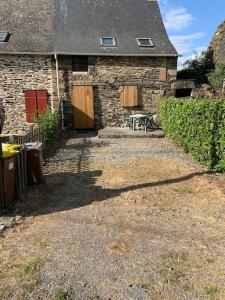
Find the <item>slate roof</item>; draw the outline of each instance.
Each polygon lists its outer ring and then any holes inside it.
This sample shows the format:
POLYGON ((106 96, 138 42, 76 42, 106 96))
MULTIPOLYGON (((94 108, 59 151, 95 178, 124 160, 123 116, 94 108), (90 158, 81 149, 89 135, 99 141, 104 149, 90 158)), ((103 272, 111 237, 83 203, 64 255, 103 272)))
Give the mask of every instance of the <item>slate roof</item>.
POLYGON ((0 52, 9 53, 44 53, 53 52, 54 34, 54 4, 52 0, 6 0, 0 0, 0 31, 9 31, 11 35, 7 43, 0 43, 0 52))
POLYGON ((55 53, 60 54, 106 55, 143 56, 177 56, 177 52, 169 40, 163 24, 157 0, 28 0, 0 0, 0 31, 9 31, 11 35, 8 43, 0 43, 0 53, 32 53, 51 54, 55 53), (100 37, 115 37, 117 42, 117 47, 104 48, 100 44, 100 37), (154 44, 154 48, 144 48, 138 46, 136 38, 151 38, 154 44))

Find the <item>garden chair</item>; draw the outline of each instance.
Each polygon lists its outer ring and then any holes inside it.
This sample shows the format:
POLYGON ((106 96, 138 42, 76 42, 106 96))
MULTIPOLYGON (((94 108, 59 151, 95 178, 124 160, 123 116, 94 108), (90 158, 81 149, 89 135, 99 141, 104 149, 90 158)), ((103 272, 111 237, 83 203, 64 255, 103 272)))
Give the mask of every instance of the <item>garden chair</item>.
POLYGON ((132 118, 128 117, 124 117, 123 123, 122 127, 125 128, 127 127, 130 128, 132 127, 132 118))

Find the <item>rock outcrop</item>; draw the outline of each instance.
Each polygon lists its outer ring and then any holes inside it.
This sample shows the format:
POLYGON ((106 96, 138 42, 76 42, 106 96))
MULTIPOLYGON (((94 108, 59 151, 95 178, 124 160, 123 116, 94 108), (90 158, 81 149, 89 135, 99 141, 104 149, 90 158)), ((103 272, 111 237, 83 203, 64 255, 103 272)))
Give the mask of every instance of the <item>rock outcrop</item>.
POLYGON ((224 20, 221 25, 217 28, 216 32, 210 44, 209 49, 211 49, 213 52, 214 61, 216 62, 225 63, 225 20, 224 20))

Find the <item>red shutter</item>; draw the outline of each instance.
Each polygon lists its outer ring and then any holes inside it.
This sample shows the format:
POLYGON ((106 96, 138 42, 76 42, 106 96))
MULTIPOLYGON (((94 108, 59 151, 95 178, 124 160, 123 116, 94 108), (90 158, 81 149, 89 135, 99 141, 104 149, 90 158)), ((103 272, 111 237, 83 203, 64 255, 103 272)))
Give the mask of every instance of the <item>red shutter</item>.
POLYGON ((26 121, 29 123, 33 123, 35 118, 37 114, 36 96, 36 92, 35 91, 27 90, 28 91, 24 91, 25 98, 26 116, 26 121))
POLYGON ((36 91, 37 97, 37 109, 39 113, 42 113, 46 111, 47 109, 47 91, 45 90, 39 90, 41 91, 36 91))

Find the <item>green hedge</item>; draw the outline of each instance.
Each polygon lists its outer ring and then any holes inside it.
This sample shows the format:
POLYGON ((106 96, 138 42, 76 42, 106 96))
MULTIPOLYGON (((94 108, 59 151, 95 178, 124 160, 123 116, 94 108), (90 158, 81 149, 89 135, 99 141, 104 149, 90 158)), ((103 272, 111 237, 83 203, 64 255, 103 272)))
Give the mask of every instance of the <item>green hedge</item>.
POLYGON ((225 100, 223 101, 221 101, 220 108, 218 112, 218 133, 216 139, 216 149, 219 160, 219 161, 216 167, 218 171, 224 171, 225 169, 225 100))
POLYGON ((191 99, 163 98, 160 104, 160 117, 162 125, 166 133, 166 135, 185 148, 185 150, 191 153, 193 157, 211 169, 225 170, 225 100, 209 100, 203 99, 199 100, 191 99))

